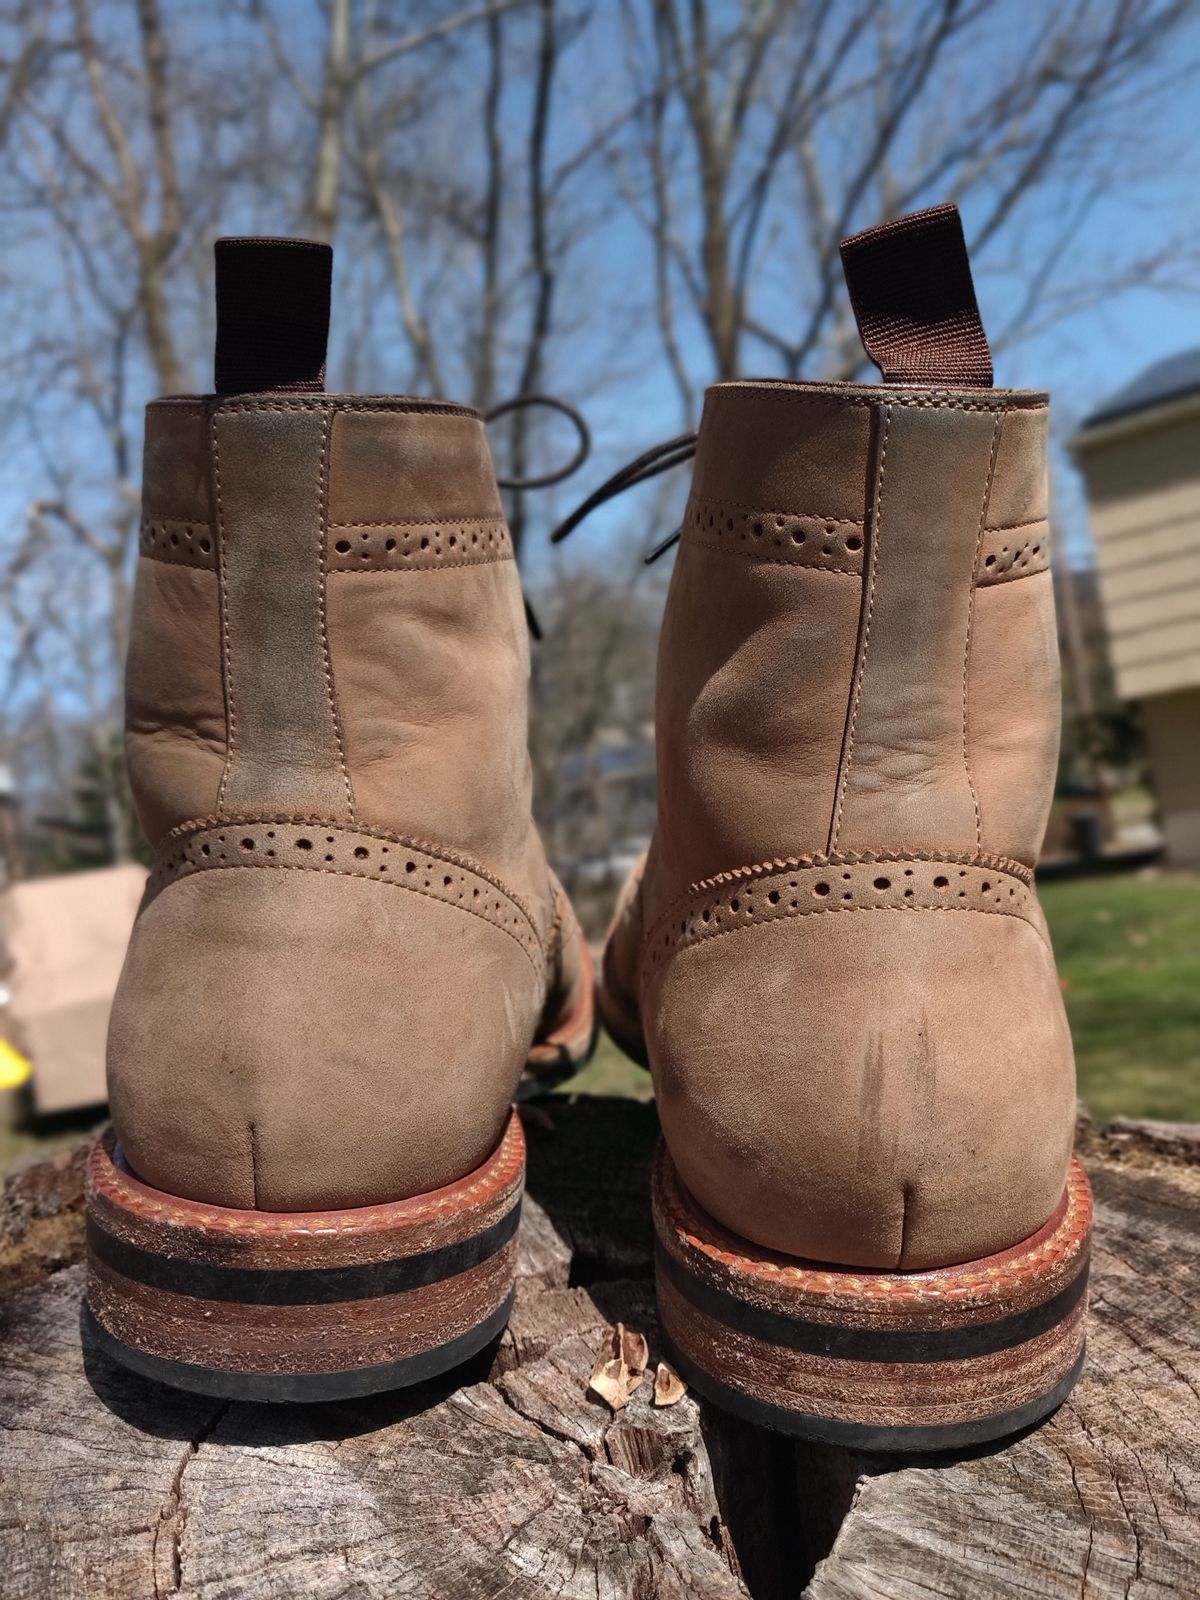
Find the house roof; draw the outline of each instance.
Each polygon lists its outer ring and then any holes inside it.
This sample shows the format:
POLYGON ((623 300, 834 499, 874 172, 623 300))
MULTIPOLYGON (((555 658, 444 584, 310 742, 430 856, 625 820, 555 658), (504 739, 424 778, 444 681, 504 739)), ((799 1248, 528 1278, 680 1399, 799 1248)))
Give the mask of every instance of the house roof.
POLYGON ((1200 390, 1200 346, 1166 358, 1154 364, 1109 397, 1085 420, 1084 428, 1121 417, 1186 395, 1200 390))

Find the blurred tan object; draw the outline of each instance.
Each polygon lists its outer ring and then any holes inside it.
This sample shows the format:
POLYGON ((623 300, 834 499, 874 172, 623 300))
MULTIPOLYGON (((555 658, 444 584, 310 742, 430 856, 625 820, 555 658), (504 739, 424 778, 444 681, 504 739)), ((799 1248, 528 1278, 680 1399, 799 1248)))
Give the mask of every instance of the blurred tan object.
POLYGON ((1200 865, 1200 348, 1156 364, 1109 400, 1084 425, 1072 444, 1087 485, 1101 596, 1118 694, 1140 704, 1168 861, 1175 865, 1200 865))
POLYGON ((110 1007, 146 874, 141 865, 131 864, 15 883, 0 896, 0 921, 8 957, 10 1001, 1 1027, 33 1063, 32 1096, 38 1113, 56 1112, 105 1101, 105 1047, 110 1007))

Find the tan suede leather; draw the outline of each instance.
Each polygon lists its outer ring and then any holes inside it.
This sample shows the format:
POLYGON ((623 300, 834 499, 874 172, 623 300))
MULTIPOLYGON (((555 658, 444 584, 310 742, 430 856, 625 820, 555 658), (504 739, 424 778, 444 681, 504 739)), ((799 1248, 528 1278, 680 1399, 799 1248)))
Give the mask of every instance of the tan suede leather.
POLYGON ((668 601, 657 668, 658 826, 646 860, 623 896, 604 957, 604 1013, 619 1040, 648 1054, 671 1158, 697 1200, 735 1233, 790 1254, 867 1267, 926 1267, 973 1259, 1010 1246, 1040 1228, 1062 1195, 1074 1126, 1074 1066, 1056 973, 1031 877, 1052 796, 1059 730, 1059 684, 1046 523, 1046 396, 1026 392, 733 382, 708 391, 693 485, 668 601))
POLYGON ((527 640, 520 589, 482 423, 472 411, 432 402, 275 394, 157 401, 148 409, 143 528, 127 687, 129 763, 136 803, 157 855, 114 1005, 108 1060, 111 1104, 119 1140, 135 1172, 160 1190, 209 1203, 282 1210, 343 1207, 398 1200, 462 1178, 491 1152, 545 1009, 567 1014, 584 977, 563 939, 577 936, 531 822, 526 727, 527 640))

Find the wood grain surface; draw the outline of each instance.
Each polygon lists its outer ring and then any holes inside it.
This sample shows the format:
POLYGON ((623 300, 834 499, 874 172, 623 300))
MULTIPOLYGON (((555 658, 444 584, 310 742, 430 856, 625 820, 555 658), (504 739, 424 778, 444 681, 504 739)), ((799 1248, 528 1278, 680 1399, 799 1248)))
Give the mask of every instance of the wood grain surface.
POLYGON ((654 1314, 648 1176, 656 1129, 653 1108, 619 1100, 540 1101, 525 1110, 530 1159, 515 1314, 495 1353, 431 1387, 353 1404, 264 1408, 174 1393, 119 1371, 80 1343, 81 1165, 78 1153, 21 1164, 0 1195, 0 1588, 7 1600, 29 1597, 419 1597, 423 1600, 667 1600, 735 1596, 821 1600, 988 1600, 1017 1595, 1139 1600, 1200 1594, 1200 1129, 1082 1126, 1080 1148, 1096 1193, 1096 1222, 1088 1369, 1069 1402, 1039 1431, 970 1458, 899 1464, 759 1433, 687 1398, 657 1409, 648 1377, 617 1415, 586 1390, 598 1350, 617 1320, 648 1338, 651 1373, 661 1352, 654 1314))

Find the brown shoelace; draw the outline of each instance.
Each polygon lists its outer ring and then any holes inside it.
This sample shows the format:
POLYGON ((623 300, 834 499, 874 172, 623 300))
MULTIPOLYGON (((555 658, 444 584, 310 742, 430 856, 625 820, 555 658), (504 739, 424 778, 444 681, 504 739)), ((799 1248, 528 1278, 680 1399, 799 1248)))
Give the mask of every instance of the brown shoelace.
MULTIPOLYGON (((488 425, 504 416, 529 407, 541 406, 557 412, 570 420, 578 432, 578 443, 575 454, 559 469, 533 477, 514 477, 496 476, 500 488, 521 492, 553 486, 570 476, 582 466, 590 453, 591 445, 590 431, 581 413, 573 406, 557 397, 536 393, 523 393, 502 402, 484 414, 484 424, 488 425)), ((533 639, 541 641, 543 634, 540 623, 528 597, 523 590, 522 595, 527 625, 533 639)))
MULTIPOLYGON (((626 490, 688 461, 695 455, 697 440, 696 433, 686 433, 655 445, 618 470, 581 503, 550 535, 551 544, 560 543, 595 510, 626 490)), ((677 528, 670 536, 654 547, 644 560, 648 566, 677 542, 682 530, 677 528)))

